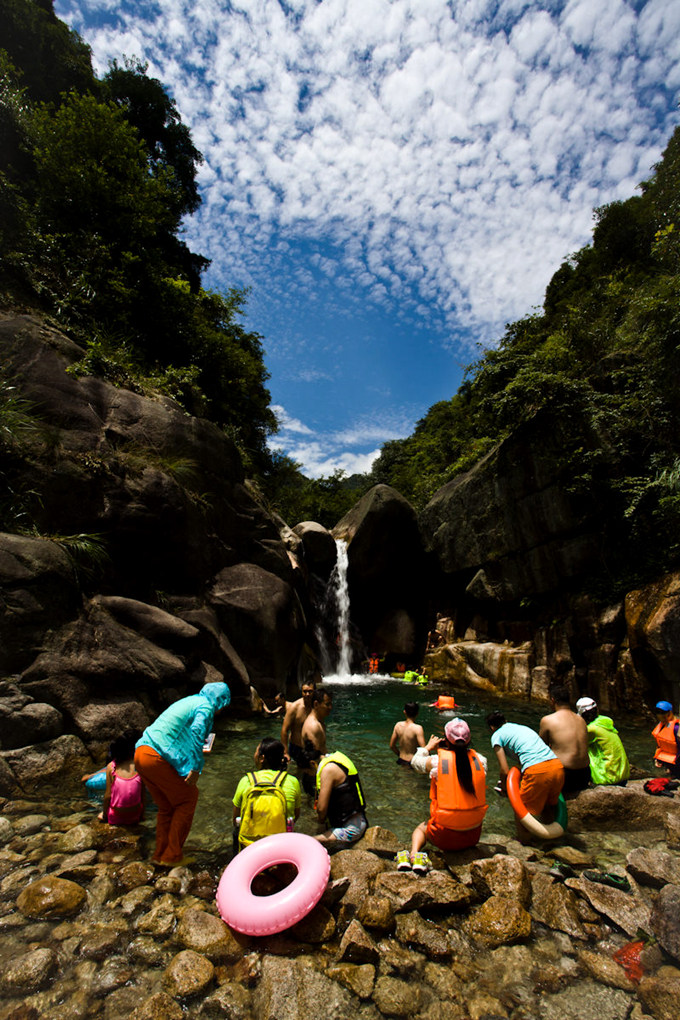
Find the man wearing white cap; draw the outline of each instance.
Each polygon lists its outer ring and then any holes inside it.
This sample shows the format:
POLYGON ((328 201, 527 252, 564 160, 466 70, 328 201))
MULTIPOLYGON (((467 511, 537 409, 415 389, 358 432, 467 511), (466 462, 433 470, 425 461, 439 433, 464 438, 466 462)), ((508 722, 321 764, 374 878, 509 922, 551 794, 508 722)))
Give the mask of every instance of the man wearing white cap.
POLYGON ((630 774, 630 766, 625 750, 611 718, 599 714, 598 707, 593 698, 583 697, 576 702, 577 713, 586 721, 589 742, 588 749, 591 777, 595 785, 618 785, 625 786, 630 774))
POLYGON ((403 850, 398 853, 396 859, 398 870, 411 870, 424 875, 432 865, 423 848, 428 840, 441 850, 458 850, 475 846, 480 838, 483 819, 487 809, 486 798, 486 780, 487 760, 470 748, 470 732, 468 724, 459 717, 446 723, 444 740, 433 735, 425 747, 418 747, 410 763, 414 771, 430 775, 431 782, 430 795, 431 803, 429 820, 420 824, 413 832, 411 851, 403 850))

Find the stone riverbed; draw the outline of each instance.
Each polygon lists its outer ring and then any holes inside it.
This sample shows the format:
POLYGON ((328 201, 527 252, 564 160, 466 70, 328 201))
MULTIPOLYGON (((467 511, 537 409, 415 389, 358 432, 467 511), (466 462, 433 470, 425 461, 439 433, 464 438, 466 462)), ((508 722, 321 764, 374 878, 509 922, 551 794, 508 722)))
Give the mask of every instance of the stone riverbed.
POLYGON ((393 856, 402 845, 389 830, 373 826, 356 847, 333 854, 330 883, 320 903, 300 924, 276 937, 250 938, 233 933, 218 917, 214 898, 217 880, 230 855, 196 854, 195 864, 167 872, 149 863, 148 829, 128 830, 99 824, 90 802, 0 801, 0 1020, 172 1020, 189 1017, 240 1020, 379 1020, 383 1017, 446 1020, 677 1020, 680 997, 680 798, 649 797, 639 781, 623 788, 587 790, 570 803, 570 834, 555 846, 525 847, 509 837, 485 832, 479 847, 459 854, 430 853, 435 869, 426 877, 397 872, 393 856), (626 971, 613 954, 640 936, 645 941, 637 972, 626 971), (630 891, 610 887, 583 876, 593 867, 627 876, 630 891), (575 874, 566 878, 549 874, 556 860, 569 865, 575 874))

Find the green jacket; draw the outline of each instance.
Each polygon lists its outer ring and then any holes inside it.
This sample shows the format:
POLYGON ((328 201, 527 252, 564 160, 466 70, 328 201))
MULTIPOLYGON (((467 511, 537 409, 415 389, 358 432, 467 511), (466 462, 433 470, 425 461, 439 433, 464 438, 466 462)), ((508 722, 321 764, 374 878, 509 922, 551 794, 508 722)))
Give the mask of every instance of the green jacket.
POLYGON ((601 715, 588 724, 589 744, 588 750, 591 775, 594 785, 613 785, 628 779, 630 774, 630 767, 626 753, 612 720, 608 717, 601 715))

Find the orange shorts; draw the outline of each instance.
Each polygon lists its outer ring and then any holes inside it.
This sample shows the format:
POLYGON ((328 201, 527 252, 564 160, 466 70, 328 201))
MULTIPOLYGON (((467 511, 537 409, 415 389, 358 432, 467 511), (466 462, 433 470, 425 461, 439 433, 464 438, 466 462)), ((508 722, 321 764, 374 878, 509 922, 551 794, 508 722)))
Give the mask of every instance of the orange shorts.
POLYGON ((519 791, 521 799, 528 812, 538 817, 546 806, 554 806, 558 800, 564 784, 564 767, 559 759, 556 758, 527 767, 522 774, 519 791))

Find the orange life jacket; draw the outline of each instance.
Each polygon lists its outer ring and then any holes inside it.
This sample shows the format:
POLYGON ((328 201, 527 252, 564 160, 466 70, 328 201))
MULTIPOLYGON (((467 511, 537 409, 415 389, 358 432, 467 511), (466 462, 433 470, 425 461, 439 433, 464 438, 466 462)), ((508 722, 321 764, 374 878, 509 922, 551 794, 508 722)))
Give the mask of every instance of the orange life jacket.
POLYGON ((486 775, 482 764, 476 753, 471 748, 467 751, 472 771, 474 792, 472 795, 463 789, 458 780, 455 763, 455 755, 453 751, 439 749, 438 754, 438 768, 437 777, 431 780, 430 801, 430 820, 439 827, 457 831, 464 831, 475 828, 481 824, 487 810, 486 797, 486 775))
POLYGON ((437 709, 442 710, 455 709, 457 706, 455 702, 455 697, 451 696, 440 696, 437 699, 435 706, 437 709))
POLYGON ((680 750, 676 737, 676 731, 680 722, 677 718, 673 718, 666 724, 659 722, 652 732, 657 744, 657 750, 654 756, 656 760, 664 762, 668 764, 675 764, 679 756, 680 750))

